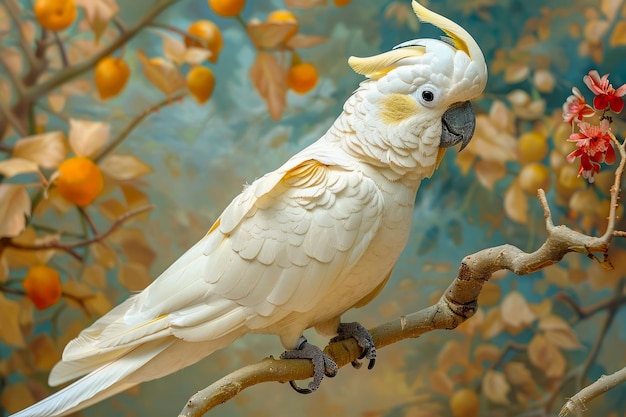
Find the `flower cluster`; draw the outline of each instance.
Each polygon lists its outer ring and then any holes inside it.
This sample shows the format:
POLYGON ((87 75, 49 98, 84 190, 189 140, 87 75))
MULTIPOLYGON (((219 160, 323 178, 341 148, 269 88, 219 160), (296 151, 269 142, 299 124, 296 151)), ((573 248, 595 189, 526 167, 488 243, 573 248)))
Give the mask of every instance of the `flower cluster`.
POLYGON ((563 106, 563 120, 573 126, 573 130, 576 126, 579 130, 571 134, 568 141, 575 143, 577 148, 566 157, 570 164, 580 157, 580 165, 578 176, 582 176, 592 183, 594 182, 594 174, 599 172, 601 163, 611 164, 615 162, 616 156, 613 144, 614 137, 610 129, 610 117, 606 116, 607 111, 619 113, 624 109, 624 102, 622 98, 626 93, 626 83, 616 90, 609 81, 608 74, 601 77, 597 71, 591 70, 582 80, 595 95, 593 102, 593 108, 587 103, 579 90, 575 86, 572 90, 573 95, 569 96, 563 106), (581 121, 587 117, 594 116, 597 112, 602 112, 599 125, 594 125, 581 121))

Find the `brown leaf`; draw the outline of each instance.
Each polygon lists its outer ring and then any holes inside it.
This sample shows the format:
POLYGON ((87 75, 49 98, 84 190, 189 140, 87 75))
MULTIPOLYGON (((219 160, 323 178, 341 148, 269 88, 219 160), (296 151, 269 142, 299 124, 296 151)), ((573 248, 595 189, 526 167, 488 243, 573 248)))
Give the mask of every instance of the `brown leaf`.
POLYGON ((566 360, 558 348, 547 339, 545 335, 539 333, 535 335, 528 345, 528 355, 531 363, 544 372, 548 378, 559 378, 564 375, 566 368, 566 360))
POLYGON ((580 349, 582 347, 576 335, 569 324, 561 317, 552 314, 539 319, 538 328, 544 331, 545 336, 548 341, 558 347, 565 349, 580 349))
POLYGON ((117 256, 114 250, 104 243, 100 242, 96 242, 90 245, 90 249, 97 263, 103 266, 108 269, 114 268, 116 264, 117 256))
POLYGON ((134 262, 149 267, 156 257, 156 253, 152 249, 147 242, 143 231, 139 229, 130 227, 125 227, 115 232, 111 237, 111 241, 121 246, 125 256, 130 262, 134 262))
POLYGON ((297 28, 297 23, 293 22, 252 22, 247 25, 247 30, 250 38, 258 49, 276 49, 288 39, 290 35, 292 35, 294 28, 297 28))
POLYGON ((48 334, 41 333, 29 343, 29 349, 33 359, 33 363, 36 369, 42 371, 50 371, 55 364, 61 359, 61 354, 57 351, 55 343, 52 340, 48 334))
POLYGON ((140 263, 126 263, 121 266, 118 277, 119 282, 131 292, 140 291, 146 288, 152 281, 145 266, 140 263))
POLYGON ((518 83, 523 81, 529 78, 530 70, 527 64, 521 63, 512 63, 507 66, 505 71, 504 78, 506 83, 513 84, 518 83))
POLYGON ((133 155, 112 154, 106 157, 100 164, 101 170, 109 177, 119 181, 123 181, 135 179, 150 173, 153 171, 152 167, 133 155))
POLYGON ((493 370, 488 370, 485 374, 482 383, 482 391, 487 398, 491 401, 498 404, 508 405, 510 402, 508 398, 508 394, 510 391, 510 386, 504 374, 501 372, 493 370))
POLYGON ((108 123, 85 120, 74 119, 70 119, 69 124, 69 143, 71 148, 77 156, 94 157, 105 144, 108 139, 110 131, 110 126, 108 123))
POLYGON ((430 387, 434 392, 442 394, 449 397, 454 393, 454 384, 448 375, 444 372, 440 370, 436 370, 428 373, 429 378, 430 382, 430 387))
POLYGON ((22 138, 16 142, 12 156, 15 158, 23 158, 34 162, 44 168, 56 168, 65 157, 67 155, 68 149, 64 134, 61 132, 55 131, 22 138))
POLYGON ((0 184, 0 236, 5 237, 15 237, 21 234, 24 230, 26 226, 26 217, 31 216, 31 203, 30 198, 24 186, 13 184, 0 184))
POLYGON ((193 65, 198 65, 212 56, 212 52, 205 48, 196 47, 192 46, 188 47, 180 39, 173 36, 169 33, 159 31, 158 34, 163 38, 163 53, 166 58, 180 66, 186 63, 193 65))
POLYGON ((478 300, 478 304, 481 306, 488 306, 497 304, 502 294, 501 286, 491 281, 488 281, 483 284, 483 287, 479 295, 478 300))
POLYGON ((327 2, 327 0, 285 0, 285 6, 288 8, 303 8, 301 9, 311 8, 315 6, 321 5, 325 5, 327 2))
POLYGON ((21 347, 25 345, 25 343, 19 323, 20 311, 19 302, 7 299, 1 292, 0 294, 0 323, 3 323, 0 327, 0 340, 1 340, 8 345, 21 347))
POLYGON ((437 358, 438 370, 446 374, 454 365, 460 365, 464 367, 469 364, 468 358, 469 360, 468 344, 464 345, 457 340, 447 340, 439 352, 437 358))
POLYGON ((250 69, 250 76, 254 86, 266 103, 271 117, 275 120, 279 120, 286 105, 286 96, 287 88, 284 70, 280 65, 276 57, 272 54, 262 51, 258 53, 256 58, 250 69))
POLYGON ((325 42, 329 39, 323 36, 311 35, 295 34, 287 43, 287 47, 294 49, 304 49, 313 47, 325 42))
MULTIPOLYGON (((4 258, 10 268, 26 268, 38 264, 46 264, 50 258, 54 255, 54 249, 40 250, 21 250, 10 247, 6 247, 4 254, 4 258)), ((48 243, 52 241, 57 241, 60 237, 60 233, 38 235, 32 227, 29 227, 21 234, 12 240, 15 242, 24 245, 40 245, 48 243)))
POLYGON ((609 21, 613 21, 615 19, 620 8, 622 6, 623 0, 601 0, 601 4, 600 8, 603 14, 607 17, 609 21))
POLYGON ((507 215, 510 219, 522 224, 526 224, 528 221, 528 200, 526 195, 521 188, 517 179, 515 179, 505 193, 504 200, 504 209, 507 215))
POLYGON ((26 159, 20 158, 11 158, 6 160, 0 161, 0 174, 4 175, 7 179, 13 177, 17 175, 29 173, 34 173, 39 171, 38 165, 34 162, 26 159))
POLYGON ((475 172, 478 179, 481 184, 487 189, 492 190, 496 182, 506 176, 506 167, 500 162, 494 162, 483 160, 479 160, 475 166, 475 172))
POLYGON ((532 311, 523 295, 517 291, 511 291, 505 297, 500 307, 501 315, 503 321, 507 328, 511 328, 514 330, 521 330, 529 326, 536 318, 535 314, 532 311))
POLYGON ((96 39, 99 39, 108 26, 109 21, 119 12, 119 7, 115 0, 75 0, 76 5, 84 9, 86 18, 95 35, 96 39))
POLYGON ((484 339, 487 340, 500 334, 504 328, 504 324, 501 316, 500 309, 496 308, 493 308, 488 311, 482 324, 480 328, 482 334, 484 339))
POLYGON ((84 267, 82 275, 81 280, 86 283, 97 288, 104 289, 107 285, 106 270, 102 265, 96 264, 92 264, 84 267))
POLYGON ((614 29, 610 39, 610 46, 613 48, 620 46, 626 45, 626 21, 621 21, 617 22, 614 29))
POLYGON ((167 95, 170 95, 186 86, 186 82, 185 79, 175 64, 161 57, 149 58, 139 49, 137 52, 143 67, 143 72, 145 76, 150 82, 167 95))
POLYGON ((0 401, 4 409, 10 414, 16 413, 21 410, 35 403, 35 399, 25 382, 18 382, 13 384, 10 384, 3 389, 0 401))
POLYGON ((481 362, 485 361, 494 363, 499 360, 501 355, 502 349, 498 346, 493 344, 481 343, 474 349, 473 354, 473 362, 481 362))

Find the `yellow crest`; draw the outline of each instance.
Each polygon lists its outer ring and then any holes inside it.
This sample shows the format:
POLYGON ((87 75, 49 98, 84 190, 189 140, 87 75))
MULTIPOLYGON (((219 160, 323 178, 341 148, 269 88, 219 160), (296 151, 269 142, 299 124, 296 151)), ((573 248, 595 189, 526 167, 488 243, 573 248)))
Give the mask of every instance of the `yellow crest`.
POLYGON ((377 79, 383 76, 394 68, 396 63, 403 59, 420 56, 425 53, 425 47, 413 46, 393 50, 377 55, 370 57, 366 57, 362 58, 353 56, 349 58, 348 63, 356 73, 364 75, 370 78, 377 79))

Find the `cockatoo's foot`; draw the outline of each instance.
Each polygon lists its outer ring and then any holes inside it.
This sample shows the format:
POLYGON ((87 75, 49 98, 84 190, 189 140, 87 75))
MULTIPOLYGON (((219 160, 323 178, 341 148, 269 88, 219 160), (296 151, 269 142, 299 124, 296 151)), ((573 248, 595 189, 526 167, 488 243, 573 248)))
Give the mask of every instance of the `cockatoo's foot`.
POLYGON ((333 377, 337 375, 338 367, 334 361, 318 347, 309 343, 305 337, 301 335, 296 350, 289 350, 284 352, 280 355, 280 359, 309 359, 313 362, 314 370, 313 380, 308 384, 308 388, 299 388, 295 381, 290 381, 291 387, 299 393, 304 394, 309 394, 318 389, 324 376, 333 377))
MULTIPOLYGON (((369 360, 368 369, 372 369, 374 367, 376 358, 376 348, 371 335, 367 329, 366 329, 360 324, 356 322, 350 323, 340 323, 337 331, 338 335, 330 340, 331 343, 352 338, 356 340, 358 344, 363 350, 362 355, 357 359, 361 359, 365 358, 369 360)), ((362 364, 358 360, 354 360, 352 364, 354 368, 360 368, 362 364)))

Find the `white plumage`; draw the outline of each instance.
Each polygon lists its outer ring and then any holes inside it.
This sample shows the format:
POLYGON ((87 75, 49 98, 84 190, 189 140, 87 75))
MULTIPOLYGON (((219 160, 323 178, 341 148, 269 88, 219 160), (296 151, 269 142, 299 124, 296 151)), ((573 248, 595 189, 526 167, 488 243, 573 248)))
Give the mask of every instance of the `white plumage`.
POLYGON ((432 175, 445 147, 469 138, 443 142, 444 130, 455 137, 455 126, 441 125, 449 109, 482 93, 488 76, 482 53, 469 34, 455 24, 413 3, 419 17, 444 29, 455 43, 425 39, 412 41, 398 49, 371 58, 352 58, 350 62, 356 71, 369 77, 345 103, 344 111, 322 138, 290 159, 283 166, 250 184, 232 201, 209 232, 146 288, 109 312, 67 345, 61 362, 51 371, 50 384, 55 385, 83 377, 59 392, 18 413, 14 417, 66 415, 144 381, 160 377, 194 363, 248 332, 277 334, 286 349, 294 349, 303 331, 311 327, 331 334, 335 332, 342 312, 371 300, 386 281, 407 240, 416 192, 422 178, 432 175))

